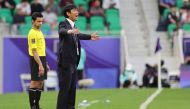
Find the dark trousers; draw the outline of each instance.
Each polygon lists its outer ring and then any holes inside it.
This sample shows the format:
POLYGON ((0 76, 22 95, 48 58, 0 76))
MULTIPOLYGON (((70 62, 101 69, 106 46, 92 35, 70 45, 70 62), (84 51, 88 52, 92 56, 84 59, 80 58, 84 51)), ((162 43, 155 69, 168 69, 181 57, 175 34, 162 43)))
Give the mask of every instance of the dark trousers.
POLYGON ((83 79, 83 74, 84 76, 83 71, 82 69, 79 70, 78 68, 77 73, 77 80, 79 80, 83 79))
POLYGON ((59 65, 58 70, 59 86, 60 89, 59 92, 57 100, 57 108, 55 109, 75 109, 75 105, 76 91, 76 82, 77 78, 76 67, 75 65, 69 65, 66 67, 60 67, 59 65))
MULTIPOLYGON (((83 69, 78 69, 77 72, 77 82, 80 80, 84 79, 83 69)), ((83 89, 85 87, 81 85, 80 87, 79 85, 79 89, 83 89)))

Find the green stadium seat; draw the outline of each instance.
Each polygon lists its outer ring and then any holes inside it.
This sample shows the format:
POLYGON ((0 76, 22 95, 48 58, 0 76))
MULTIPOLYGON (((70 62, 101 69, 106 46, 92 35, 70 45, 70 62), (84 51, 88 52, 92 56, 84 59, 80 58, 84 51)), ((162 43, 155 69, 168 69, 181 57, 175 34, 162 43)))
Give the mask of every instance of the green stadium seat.
POLYGON ((32 24, 32 17, 30 16, 26 16, 25 19, 25 24, 32 24))
POLYGON ((64 21, 65 17, 63 16, 59 16, 58 15, 57 20, 56 30, 58 30, 58 26, 61 21, 64 21))
POLYGON ((117 9, 106 9, 105 13, 106 17, 114 16, 118 16, 119 18, 119 10, 117 9))
POLYGON ((90 19, 90 27, 91 31, 104 31, 104 21, 103 17, 99 16, 92 16, 90 19))
POLYGON ((48 35, 51 31, 51 28, 49 24, 44 23, 43 25, 42 23, 41 30, 42 31, 44 35, 48 35))
POLYGON ((22 0, 14 0, 16 4, 22 3, 21 2, 22 0))
POLYGON ((169 40, 172 36, 174 31, 177 27, 176 28, 176 24, 169 24, 167 28, 168 38, 169 40))
POLYGON ((110 24, 109 29, 111 31, 120 31, 121 30, 121 26, 119 21, 118 23, 114 23, 110 24))
POLYGON ((190 24, 184 24, 182 27, 183 30, 186 31, 190 32, 190 24))
MULTIPOLYGON (((164 19, 166 19, 167 18, 169 13, 170 13, 170 9, 168 7, 166 10, 165 8, 163 15, 164 19)), ((177 7, 176 10, 177 11, 179 12, 180 8, 177 7)))
POLYGON ((120 31, 121 30, 120 19, 118 16, 113 16, 109 17, 105 20, 108 22, 109 26, 109 30, 111 30, 112 32, 112 30, 116 31, 120 31))
POLYGON ((20 25, 19 30, 19 34, 24 36, 27 37, 28 33, 32 26, 31 24, 22 24, 24 25, 20 25))
POLYGON ((170 9, 168 8, 164 10, 163 17, 166 19, 169 13, 170 13, 170 9))
POLYGON ((86 1, 84 0, 74 0, 74 4, 77 5, 82 4, 86 4, 86 1))
POLYGON ((167 30, 169 33, 173 32, 176 28, 176 24, 169 24, 167 30))
POLYGON ((60 0, 54 0, 56 4, 59 4, 60 0))
POLYGON ((77 22, 76 20, 76 25, 78 29, 79 27, 79 30, 84 31, 86 30, 87 22, 86 17, 84 16, 79 16, 77 22))
POLYGON ((89 0, 74 0, 74 4, 78 6, 81 4, 83 5, 85 10, 88 10, 88 2, 87 1, 89 0))
POLYGON ((57 19, 58 24, 62 21, 64 21, 65 17, 63 16, 58 16, 57 19))
POLYGON ((108 21, 109 26, 109 30, 114 31, 119 31, 121 29, 120 22, 119 10, 117 9, 108 9, 105 11, 106 19, 107 23, 108 21))
POLYGON ((179 9, 180 8, 184 6, 184 0, 176 0, 176 5, 179 9))
MULTIPOLYGON (((27 35, 32 26, 31 24, 24 24, 20 26, 19 29, 19 34, 22 35, 27 35)), ((49 34, 51 29, 49 25, 47 24, 42 24, 41 28, 41 32, 42 31, 44 35, 48 35, 49 34)))
POLYGON ((13 20, 12 13, 11 15, 11 10, 6 8, 2 8, 1 10, 0 8, 0 20, 2 20, 10 24, 12 24, 13 20))

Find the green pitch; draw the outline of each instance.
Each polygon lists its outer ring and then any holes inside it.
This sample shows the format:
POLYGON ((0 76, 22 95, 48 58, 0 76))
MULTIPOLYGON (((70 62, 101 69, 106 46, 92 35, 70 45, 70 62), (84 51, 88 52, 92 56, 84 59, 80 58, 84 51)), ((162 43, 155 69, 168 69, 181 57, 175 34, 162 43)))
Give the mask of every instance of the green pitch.
MULTIPOLYGON (((77 92, 76 109, 138 109, 141 103, 142 103, 157 89, 101 89, 97 90, 78 90, 77 92)), ((177 89, 173 90, 169 89, 164 89, 158 97, 149 105, 148 109, 189 109, 190 107, 190 89, 177 89)), ((29 109, 28 98, 27 94, 26 93, 23 93, 19 94, 10 94, 0 95, 0 109, 29 109)), ((44 109, 55 109, 56 104, 57 92, 46 92, 42 94, 41 103, 41 107, 44 109)))

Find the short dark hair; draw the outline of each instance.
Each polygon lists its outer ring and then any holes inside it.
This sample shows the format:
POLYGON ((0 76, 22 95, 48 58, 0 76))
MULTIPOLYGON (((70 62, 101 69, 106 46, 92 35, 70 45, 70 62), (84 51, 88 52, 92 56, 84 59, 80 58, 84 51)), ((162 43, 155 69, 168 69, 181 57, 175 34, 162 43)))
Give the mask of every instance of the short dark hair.
POLYGON ((39 12, 34 12, 32 15, 32 20, 34 21, 39 17, 43 17, 43 15, 39 12))
POLYGON ((73 9, 77 9, 77 7, 76 6, 72 4, 70 4, 66 5, 63 9, 63 13, 66 19, 67 18, 68 18, 67 12, 69 12, 73 9))

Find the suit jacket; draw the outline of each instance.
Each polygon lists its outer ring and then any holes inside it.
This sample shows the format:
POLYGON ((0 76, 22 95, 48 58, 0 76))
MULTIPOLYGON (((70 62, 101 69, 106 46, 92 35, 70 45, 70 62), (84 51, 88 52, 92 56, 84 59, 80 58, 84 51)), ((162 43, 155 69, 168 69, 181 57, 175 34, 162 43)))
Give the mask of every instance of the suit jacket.
POLYGON ((67 31, 72 28, 70 24, 67 20, 66 18, 63 22, 60 22, 58 31, 59 33, 59 43, 58 60, 58 65, 63 66, 69 65, 70 64, 78 66, 80 57, 80 48, 81 50, 80 40, 90 40, 91 38, 91 36, 90 35, 79 33, 81 34, 77 34, 77 36, 74 36, 74 34, 68 34, 67 31), (77 44, 78 42, 79 55, 77 55, 77 44))

